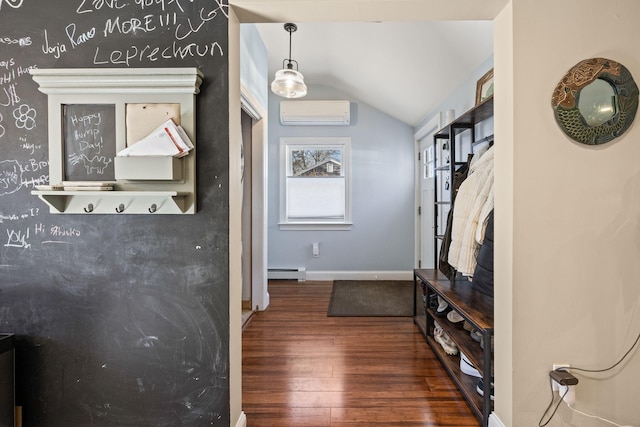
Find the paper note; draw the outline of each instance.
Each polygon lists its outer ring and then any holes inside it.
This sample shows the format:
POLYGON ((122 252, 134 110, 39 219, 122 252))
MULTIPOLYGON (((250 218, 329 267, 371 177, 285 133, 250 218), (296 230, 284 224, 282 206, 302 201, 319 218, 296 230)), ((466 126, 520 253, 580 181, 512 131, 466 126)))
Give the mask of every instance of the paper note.
POLYGON ((165 122, 144 138, 131 145, 117 154, 117 156, 167 156, 182 157, 186 155, 194 146, 182 128, 176 125, 174 121, 171 119, 165 122))

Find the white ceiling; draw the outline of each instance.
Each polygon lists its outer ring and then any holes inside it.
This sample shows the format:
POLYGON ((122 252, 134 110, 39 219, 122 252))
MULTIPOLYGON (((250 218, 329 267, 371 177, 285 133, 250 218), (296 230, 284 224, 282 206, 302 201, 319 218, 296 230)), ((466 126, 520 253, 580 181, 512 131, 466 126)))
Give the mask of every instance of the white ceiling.
MULTIPOLYGON (((303 74, 307 85, 320 84, 331 86, 343 92, 348 96, 368 104, 411 126, 415 126, 430 113, 449 95, 465 81, 476 68, 489 58, 493 51, 493 26, 491 21, 435 21, 431 22, 374 23, 370 22, 344 23, 297 23, 298 29, 292 36, 292 58, 299 63, 299 71, 303 74)), ((269 59, 269 82, 289 54, 289 33, 285 31, 282 23, 274 24, 255 24, 267 48, 269 59)))

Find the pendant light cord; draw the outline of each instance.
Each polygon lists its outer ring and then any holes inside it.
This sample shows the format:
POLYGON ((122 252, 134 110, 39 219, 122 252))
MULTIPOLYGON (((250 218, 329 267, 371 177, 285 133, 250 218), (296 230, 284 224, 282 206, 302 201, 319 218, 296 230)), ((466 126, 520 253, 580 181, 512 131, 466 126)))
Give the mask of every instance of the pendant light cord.
POLYGON ((290 28, 288 30, 290 38, 289 47, 289 55, 288 59, 290 65, 291 64, 292 48, 292 30, 294 29, 290 28))

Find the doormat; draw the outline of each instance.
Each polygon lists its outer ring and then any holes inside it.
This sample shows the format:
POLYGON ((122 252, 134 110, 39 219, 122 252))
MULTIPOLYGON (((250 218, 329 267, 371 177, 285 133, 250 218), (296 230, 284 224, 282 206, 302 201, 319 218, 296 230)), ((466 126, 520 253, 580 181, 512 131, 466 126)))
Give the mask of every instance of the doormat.
POLYGON ((376 317, 388 317, 413 316, 413 281, 345 281, 333 281, 333 287, 327 315, 331 316, 376 317))

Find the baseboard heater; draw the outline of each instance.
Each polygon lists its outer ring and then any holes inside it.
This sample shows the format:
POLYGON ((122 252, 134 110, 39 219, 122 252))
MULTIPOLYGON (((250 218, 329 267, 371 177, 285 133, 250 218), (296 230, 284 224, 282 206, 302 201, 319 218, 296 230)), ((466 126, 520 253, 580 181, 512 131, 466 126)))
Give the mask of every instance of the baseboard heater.
POLYGON ((279 279, 283 280, 290 279, 297 279, 300 283, 306 280, 306 267, 300 267, 298 268, 268 268, 268 279, 279 279))

